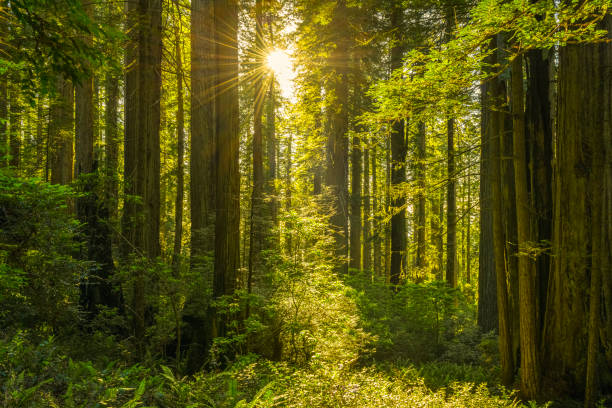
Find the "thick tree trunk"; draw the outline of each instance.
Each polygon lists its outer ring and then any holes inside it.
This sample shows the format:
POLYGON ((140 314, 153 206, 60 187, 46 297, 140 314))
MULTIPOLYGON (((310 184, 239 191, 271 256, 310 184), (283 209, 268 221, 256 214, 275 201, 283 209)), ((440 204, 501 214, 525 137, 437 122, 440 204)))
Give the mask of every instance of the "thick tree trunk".
POLYGON ((538 333, 535 266, 530 257, 531 243, 527 165, 525 129, 522 55, 514 59, 511 66, 512 70, 511 92, 512 98, 513 138, 515 186, 518 241, 519 283, 520 342, 521 368, 521 393, 525 399, 534 399, 539 395, 540 387, 540 359, 538 351, 538 333))
POLYGON ((492 126, 493 116, 498 114, 492 110, 492 104, 494 100, 490 94, 494 90, 490 82, 486 82, 481 85, 481 104, 482 108, 481 119, 481 143, 480 166, 480 224, 479 247, 478 296, 478 325, 485 333, 498 328, 498 319, 495 260, 493 228, 493 204, 492 199, 493 189, 499 187, 492 184, 492 166, 499 164, 491 159, 491 141, 493 131, 492 126))
MULTIPOLYGON (((218 298, 225 295, 233 295, 236 288, 237 271, 240 265, 240 214, 239 129, 238 72, 238 5, 236 0, 215 1, 214 14, 215 18, 216 70, 217 74, 216 81, 217 90, 215 99, 216 105, 215 114, 216 136, 216 210, 215 233, 215 251, 213 289, 213 297, 218 298)), ((213 324, 213 336, 225 336, 228 321, 217 312, 213 324)))
MULTIPOLYGON (((502 384, 509 386, 514 382, 514 360, 512 352, 512 330, 510 318, 510 309, 507 284, 507 267, 505 251, 505 243, 503 219, 502 190, 502 176, 501 172, 502 162, 501 137, 504 131, 504 114, 498 110, 505 98, 503 86, 498 78, 493 78, 491 82, 492 110, 490 114, 489 136, 490 185, 492 189, 491 199, 492 217, 493 248, 495 260, 497 303, 498 314, 500 359, 502 384)), ((492 40, 492 48, 496 47, 497 42, 492 40)))
MULTIPOLYGON (((560 49, 559 56, 556 164, 555 168, 553 252, 543 338, 544 352, 543 371, 545 375, 545 390, 554 394, 568 394, 580 397, 580 390, 586 389, 587 404, 594 404, 598 380, 602 388, 611 389, 612 385, 606 375, 612 368, 610 329, 610 273, 603 273, 610 265, 610 233, 611 229, 610 210, 610 141, 610 65, 611 43, 584 45, 569 45, 560 49)), ((610 28, 609 15, 605 20, 610 28)))
MULTIPOLYGON (((404 194, 399 189, 406 181, 406 156, 407 150, 405 132, 405 120, 399 120, 392 124, 391 129, 391 184, 392 192, 391 209, 393 213, 391 220, 391 247, 390 284, 399 285, 406 257, 406 200, 404 194)), ((391 16, 391 25, 396 31, 396 43, 391 50, 391 69, 395 70, 402 67, 403 48, 401 44, 403 29, 403 10, 399 7, 394 7, 391 16)))
MULTIPOLYGON (((126 56, 126 65, 135 64, 126 74, 125 129, 125 154, 124 163, 125 191, 126 197, 122 224, 127 243, 123 245, 125 259, 134 251, 138 256, 154 258, 160 255, 159 237, 160 193, 160 141, 159 137, 160 123, 161 67, 161 21, 162 7, 161 0, 152 0, 139 3, 128 2, 128 20, 132 30, 126 56)), ((142 345, 144 339, 146 322, 145 317, 146 308, 145 295, 146 281, 144 265, 136 270, 134 278, 132 301, 133 325, 136 339, 142 345)))
MULTIPOLYGON (((552 179, 553 141, 550 112, 549 92, 549 60, 545 58, 542 50, 532 50, 527 53, 526 63, 527 83, 525 117, 526 123, 528 155, 527 159, 529 162, 527 167, 529 174, 531 229, 534 243, 539 249, 535 260, 537 324, 539 334, 543 328, 550 267, 550 247, 552 240, 552 179)), ((538 344, 542 340, 538 336, 538 344)))
POLYGON ((214 37, 215 30, 214 15, 215 2, 211 0, 193 0, 191 16, 191 147, 190 168, 191 228, 191 267, 203 270, 203 256, 206 251, 212 251, 214 247, 214 236, 213 231, 215 208, 216 164, 215 160, 216 142, 215 106, 216 62, 216 49, 214 37))
POLYGON ((72 181, 73 159, 73 127, 74 95, 72 83, 62 78, 58 78, 56 87, 58 94, 51 107, 49 128, 50 152, 51 157, 50 164, 51 176, 50 180, 52 184, 68 184, 72 181))
POLYGON ((335 47, 331 53, 328 63, 330 68, 334 73, 330 82, 330 92, 334 98, 333 105, 327 106, 327 111, 330 129, 327 144, 327 166, 326 183, 330 190, 333 213, 329 220, 334 231, 336 254, 340 262, 339 271, 347 273, 348 227, 348 152, 348 75, 349 41, 345 34, 349 31, 347 19, 347 9, 344 1, 339 1, 334 11, 331 24, 338 35, 335 39, 335 47))

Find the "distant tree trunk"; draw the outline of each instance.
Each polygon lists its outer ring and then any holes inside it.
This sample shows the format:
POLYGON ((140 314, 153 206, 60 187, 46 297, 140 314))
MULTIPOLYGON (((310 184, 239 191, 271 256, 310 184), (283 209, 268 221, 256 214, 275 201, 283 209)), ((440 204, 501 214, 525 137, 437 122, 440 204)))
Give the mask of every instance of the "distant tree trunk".
POLYGON ((175 33, 175 53, 177 76, 177 120, 176 124, 177 128, 177 178, 176 180, 177 186, 175 202, 175 227, 174 236, 173 263, 176 273, 180 268, 181 253, 182 249, 183 223, 184 176, 184 113, 183 68, 181 50, 181 39, 179 26, 177 25, 175 33))
POLYGON ((466 241, 465 245, 466 249, 465 267, 466 275, 466 283, 471 285, 471 204, 471 178, 468 168, 467 183, 467 207, 466 212, 463 217, 466 224, 466 241))
MULTIPOLYGON (((276 128, 276 109, 275 86, 275 78, 271 72, 270 84, 268 92, 266 115, 266 134, 267 168, 268 172, 266 176, 266 192, 270 197, 269 209, 272 223, 274 227, 278 227, 278 202, 275 181, 277 177, 277 151, 276 128)), ((274 234, 270 236, 270 244, 272 248, 277 247, 278 243, 278 234, 274 234)))
MULTIPOLYGON (((390 283, 397 286, 400 282, 400 277, 405 264, 406 252, 406 200, 404 194, 397 189, 406 182, 406 156, 407 150, 405 132, 405 120, 398 120, 391 127, 391 186, 393 190, 392 196, 391 207, 393 214, 391 220, 391 250, 390 283)), ((392 11, 391 20, 391 25, 397 32, 396 44, 391 48, 391 69, 394 70, 401 68, 402 64, 403 50, 401 43, 401 36, 403 24, 403 9, 399 7, 394 7, 392 11)))
POLYGON ((536 312, 536 288, 535 267, 530 258, 530 241, 531 243, 528 187, 524 109, 523 76, 522 55, 512 61, 512 94, 513 138, 515 186, 517 208, 516 213, 517 217, 519 258, 519 295, 521 366, 521 392, 526 399, 534 399, 538 396, 540 388, 540 360, 538 350, 538 328, 536 312))
POLYGON ((116 73, 109 72, 106 74, 105 87, 106 96, 105 109, 105 142, 106 164, 105 162, 107 185, 106 189, 109 213, 112 220, 116 220, 118 213, 118 198, 119 194, 118 190, 119 164, 119 147, 120 139, 118 129, 118 113, 119 91, 119 79, 116 73))
POLYGON ((329 118, 330 129, 327 142, 327 166, 326 183, 330 190, 333 213, 329 219, 334 232, 334 238, 336 250, 336 255, 341 261, 340 271, 346 274, 348 265, 346 261, 348 246, 348 188, 347 184, 348 150, 348 72, 349 44, 346 34, 349 29, 347 18, 347 8, 345 2, 341 0, 337 4, 332 17, 332 24, 337 34, 335 41, 335 47, 329 57, 329 65, 334 73, 330 81, 331 93, 334 97, 333 105, 327 107, 329 118))
POLYGON ((416 179, 418 192, 417 192, 416 215, 416 222, 417 248, 415 264, 420 281, 425 278, 424 271, 426 264, 426 238, 425 234, 426 228, 426 198, 425 171, 426 149, 426 131, 424 122, 418 123, 418 130, 416 134, 416 179))
POLYGON ((9 102, 10 106, 9 119, 10 130, 9 153, 10 159, 8 165, 16 171, 18 171, 20 166, 21 136, 22 130, 22 114, 23 108, 20 102, 20 97, 18 89, 18 83, 17 78, 15 75, 9 88, 9 102))
MULTIPOLYGON (((217 70, 216 85, 217 86, 215 119, 216 129, 216 207, 214 276, 213 283, 213 297, 218 298, 225 295, 233 295, 236 287, 237 272, 240 265, 240 208, 239 141, 239 112, 238 89, 236 85, 238 81, 238 43, 237 39, 238 21, 238 5, 236 0, 222 0, 215 3, 214 11, 215 19, 216 66, 217 70)), ((213 324, 213 336, 225 336, 227 320, 217 312, 213 324)))
POLYGON ((349 266, 354 269, 361 270, 361 234, 362 230, 361 225, 361 184, 362 172, 361 170, 362 162, 361 141, 359 136, 354 135, 352 142, 351 165, 352 165, 351 184, 350 240, 350 261, 349 266))
MULTIPOLYGON (((36 158, 38 174, 44 178, 46 171, 46 159, 45 148, 47 139, 43 133, 43 129, 46 123, 46 120, 44 106, 44 98, 40 92, 37 97, 36 106, 36 139, 37 143, 36 150, 36 158)), ((0 148, 0 159, 2 154, 0 148)))
POLYGON ((202 257, 206 251, 212 251, 214 247, 213 227, 215 210, 216 161, 215 87, 216 81, 216 50, 214 37, 215 29, 214 15, 215 3, 211 0, 193 0, 191 16, 191 156, 190 161, 191 233, 191 262, 192 268, 203 269, 203 261, 202 257))
MULTIPOLYGON (((263 130, 262 119, 265 90, 264 89, 264 76, 263 72, 255 79, 254 90, 253 125, 253 154, 252 158, 253 172, 253 183, 251 201, 248 266, 247 287, 247 294, 252 292, 253 275, 258 273, 260 269, 260 253, 263 248, 264 233, 265 225, 263 218, 263 200, 264 177, 263 154, 263 130)), ((262 0, 256 0, 255 7, 255 21, 256 25, 255 36, 255 70, 259 71, 264 69, 265 63, 262 53, 264 48, 263 39, 263 8, 262 0)), ((249 300, 247 300, 246 316, 249 316, 249 300)))
POLYGON ((380 236, 382 232, 380 223, 379 222, 380 202, 378 194, 377 175, 378 171, 377 160, 376 145, 372 145, 371 150, 372 178, 372 209, 373 217, 372 228, 373 232, 372 236, 373 254, 373 265, 374 273, 379 276, 383 276, 381 268, 381 250, 380 243, 381 241, 380 236))
POLYGON ((59 78, 56 83, 56 87, 58 94, 54 101, 52 102, 50 110, 49 136, 50 142, 50 152, 51 158, 50 162, 51 176, 50 180, 52 184, 68 184, 72 181, 73 159, 73 126, 74 96, 72 83, 63 78, 59 78))
MULTIPOLYGON (((6 158, 7 152, 8 133, 7 135, 8 126, 7 126, 9 118, 8 109, 9 104, 8 97, 8 75, 6 72, 0 75, 0 167, 6 167, 7 163, 6 158)), ((4 39, 6 35, 6 28, 5 24, 0 24, 0 34, 4 39)), ((0 45, 0 53, 6 53, 6 46, 3 41, 0 45)))
POLYGON ((498 316, 496 282, 496 270, 494 246, 493 221, 493 189, 499 188, 493 182, 491 175, 493 166, 498 166, 498 159, 491 160, 491 138, 499 136, 493 134, 492 122, 496 120, 493 116, 498 114, 492 110, 492 104, 496 103, 495 96, 490 94, 494 91, 490 81, 481 84, 481 143, 480 166, 480 224, 479 247, 478 296, 478 325, 485 333, 498 328, 498 316))
POLYGON ((372 234, 370 224, 371 226, 371 207, 370 174, 370 153, 370 148, 366 146, 364 149, 363 165, 364 163, 363 180, 363 259, 363 269, 366 271, 372 271, 372 234))
POLYGON ((446 224, 447 228, 447 249, 446 272, 446 281, 450 287, 456 287, 457 283, 457 276, 456 265, 457 261, 456 224, 456 185, 455 162, 454 132, 455 122, 452 118, 447 120, 447 172, 448 176, 447 195, 447 220, 446 224))

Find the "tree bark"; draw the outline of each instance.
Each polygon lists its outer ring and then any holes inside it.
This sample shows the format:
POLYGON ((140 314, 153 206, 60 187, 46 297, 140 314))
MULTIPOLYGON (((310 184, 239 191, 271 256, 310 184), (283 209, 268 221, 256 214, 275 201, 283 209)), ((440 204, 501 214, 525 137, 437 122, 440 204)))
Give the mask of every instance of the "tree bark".
POLYGON ((175 224, 174 237, 173 260, 174 269, 177 276, 180 268, 180 264, 182 248, 183 224, 184 177, 184 101, 183 78, 183 69, 181 47, 182 43, 181 41, 179 25, 177 25, 175 30, 175 53, 177 76, 177 120, 176 124, 177 132, 177 186, 175 202, 175 224))
MULTIPOLYGON (((216 66, 216 82, 217 90, 215 98, 216 152, 216 210, 215 233, 215 251, 213 289, 213 297, 218 298, 225 295, 233 295, 236 288, 237 271, 240 265, 240 214, 239 129, 238 72, 238 43, 237 39, 238 21, 238 5, 236 0, 222 0, 215 3, 214 11, 215 21, 216 66)), ((227 319, 223 318, 217 311, 213 325, 213 336, 224 336, 226 332, 227 319)))
POLYGON ((193 0, 191 16, 191 146, 190 169, 191 233, 191 262, 192 268, 203 270, 203 253, 214 250, 214 230, 216 171, 216 128, 215 103, 216 65, 215 60, 216 50, 214 37, 215 33, 214 11, 215 2, 211 0, 193 0))
POLYGON ((334 39, 335 46, 329 57, 328 63, 333 75, 329 82, 329 91, 333 98, 333 104, 327 105, 327 111, 330 128, 327 143, 327 164, 326 183, 330 190, 330 198, 333 213, 330 218, 330 223, 334 233, 334 238, 337 256, 340 262, 339 272, 347 273, 348 227, 348 147, 348 73, 349 43, 345 33, 349 31, 347 16, 347 8, 345 2, 341 0, 337 4, 332 17, 332 26, 336 35, 334 39))
POLYGON ((74 95, 72 83, 63 78, 59 78, 56 83, 56 87, 58 94, 56 98, 52 103, 50 114, 49 132, 51 161, 50 162, 51 176, 50 180, 52 184, 68 184, 72 181, 73 159, 73 129, 74 95))
POLYGON ((540 387, 540 360, 538 350, 538 327, 536 311, 536 287, 535 266, 530 259, 531 245, 527 165, 525 129, 522 56, 518 56, 511 63, 512 73, 511 87, 512 103, 514 164, 517 224, 519 275, 519 296, 521 367, 521 393, 525 399, 534 399, 539 395, 540 387))
POLYGON ((425 172, 426 150, 426 134, 425 123, 421 122, 418 125, 418 130, 416 136, 416 162, 417 199, 416 208, 416 222, 417 248, 415 264, 417 269, 417 273, 421 278, 418 279, 425 279, 426 255, 426 191, 425 172))
POLYGON ((349 267, 357 270, 361 270, 361 234, 362 230, 361 225, 361 183, 362 173, 361 169, 362 165, 361 141, 359 136, 354 135, 352 142, 351 165, 352 165, 351 184, 350 240, 350 260, 349 267))
POLYGON ((493 228, 493 189, 499 187, 494 185, 491 175, 493 165, 498 165, 498 162, 491 159, 491 141, 493 131, 491 123, 495 120, 493 116, 498 114, 491 109, 495 99, 489 94, 494 90, 490 82, 486 82, 481 85, 481 143, 480 166, 480 224, 479 247, 478 296, 478 325, 485 332, 498 329, 498 315, 496 281, 496 271, 493 228))
POLYGON ((447 229, 447 248, 446 271, 446 281, 450 287, 456 287, 457 283, 457 278, 456 265, 457 261, 456 222, 456 186, 454 134, 455 121, 452 118, 447 120, 447 170, 448 180, 446 201, 447 201, 446 223, 447 229))
POLYGON ((20 167, 20 163, 22 123, 22 112, 23 108, 20 101, 20 97, 18 89, 18 83, 16 75, 12 77, 12 82, 9 87, 9 102, 10 106, 9 119, 10 130, 9 151, 9 166, 14 169, 14 171, 18 172, 20 167))
MULTIPOLYGON (((406 200, 404 194, 399 189, 406 181, 406 156, 407 150, 405 132, 406 120, 399 120, 392 124, 391 129, 391 183, 392 193, 391 208, 393 212, 391 220, 391 250, 390 281, 391 285, 399 285, 406 257, 406 200)), ((401 34, 396 35, 396 43, 391 50, 391 71, 401 68, 402 64, 403 50, 401 34)), ((399 33, 403 31, 403 10, 399 7, 394 7, 391 16, 391 26, 399 33)))
POLYGON ((366 271, 371 271, 372 267, 372 244, 371 213, 371 202, 370 179, 370 148, 366 146, 364 149, 364 154, 363 161, 364 165, 363 178, 363 269, 366 271))

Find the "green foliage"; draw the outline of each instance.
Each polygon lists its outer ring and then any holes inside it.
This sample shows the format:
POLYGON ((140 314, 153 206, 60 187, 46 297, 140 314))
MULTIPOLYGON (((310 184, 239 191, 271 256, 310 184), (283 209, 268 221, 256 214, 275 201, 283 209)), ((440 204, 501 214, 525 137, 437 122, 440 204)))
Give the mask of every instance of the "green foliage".
POLYGON ((0 273, 4 279, 0 279, 0 322, 5 329, 16 328, 57 329, 61 327, 71 326, 78 321, 77 311, 78 295, 77 291, 79 279, 85 273, 90 265, 74 258, 78 244, 75 240, 78 224, 69 213, 68 208, 75 196, 68 187, 51 185, 36 179, 19 179, 2 170, 0 174, 0 273))

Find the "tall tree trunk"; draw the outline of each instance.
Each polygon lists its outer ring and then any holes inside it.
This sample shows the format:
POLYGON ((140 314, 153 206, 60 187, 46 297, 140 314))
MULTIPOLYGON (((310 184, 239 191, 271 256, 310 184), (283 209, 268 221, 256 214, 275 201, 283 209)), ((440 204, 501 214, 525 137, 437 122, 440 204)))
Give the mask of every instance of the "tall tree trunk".
MULTIPOLYGON (((497 96, 492 93, 496 90, 492 84, 496 79, 481 84, 481 142, 480 165, 480 189, 479 193, 480 211, 479 256, 478 287, 478 325, 485 333, 499 328, 498 317, 496 279, 496 263, 494 247, 493 220, 493 189, 500 188, 493 183, 492 172, 494 166, 498 166, 499 157, 492 159, 491 149, 492 144, 491 137, 498 137, 493 128, 493 123, 497 124, 498 113, 493 110, 497 96)), ((490 56, 487 62, 491 63, 492 58, 490 56)), ((490 46, 495 48, 495 44, 490 46)))
MULTIPOLYGON (((276 128, 276 108, 275 85, 275 79, 273 73, 270 73, 270 84, 268 92, 266 115, 266 136, 267 166, 266 183, 265 181, 266 193, 270 196, 269 205, 269 210, 273 226, 278 228, 278 202, 275 181, 277 177, 277 151, 276 128)), ((270 244, 273 249, 278 246, 278 234, 274 234, 270 236, 270 244)))
MULTIPOLYGON (((175 228, 174 235, 173 264, 177 275, 180 268, 180 263, 182 247, 183 225, 183 210, 184 188, 184 102, 183 79, 183 68, 181 50, 181 39, 179 26, 177 25, 175 33, 175 53, 177 76, 177 120, 176 124, 177 134, 177 178, 176 180, 177 186, 175 202, 175 228)), ((180 346, 180 340, 176 341, 180 346)))
MULTIPOLYGON (((552 179, 553 141, 550 112, 549 93, 549 59, 545 58, 543 50, 531 50, 526 55, 526 63, 527 83, 525 117, 527 134, 529 183, 530 191, 530 210, 534 245, 538 246, 542 250, 537 253, 535 264, 536 288, 536 298, 538 333, 542 330, 545 311, 550 265, 549 247, 552 240, 552 179)), ((541 340, 538 336, 538 345, 541 340)))
POLYGON ((526 399, 534 399, 539 395, 540 385, 540 360, 538 350, 538 326, 536 312, 536 287, 535 266, 530 259, 531 243, 529 205, 525 128, 523 82, 523 72, 522 55, 514 59, 512 63, 512 79, 511 84, 513 128, 514 171, 515 177, 516 209, 518 233, 519 279, 520 346, 521 350, 521 392, 526 399))
MULTIPOLYGON (((123 218, 124 235, 127 241, 124 247, 124 256, 135 251, 139 256, 154 258, 160 255, 159 237, 160 195, 160 141, 159 136, 160 122, 161 66, 161 21, 162 7, 161 0, 151 0, 138 3, 128 1, 128 21, 131 28, 131 37, 126 56, 126 65, 135 64, 126 74, 125 128, 125 155, 124 162, 125 192, 126 196, 123 218), (140 197, 135 200, 130 197, 140 197)), ((142 265, 135 271, 132 300, 133 325, 136 339, 140 344, 141 350, 144 340, 146 321, 145 317, 146 309, 145 293, 146 285, 145 267, 142 265)))
POLYGON ((340 0, 337 4, 332 17, 332 25, 337 35, 335 39, 335 46, 329 57, 329 65, 334 74, 330 82, 330 93, 334 96, 333 104, 327 107, 330 129, 327 142, 327 166, 326 183, 330 190, 333 213, 329 219, 334 232, 334 238, 337 256, 341 262, 340 271, 346 273, 348 265, 346 261, 348 246, 348 188, 347 184, 348 150, 348 69, 347 61, 349 57, 349 43, 345 33, 349 31, 347 16, 347 8, 344 0, 340 0))
MULTIPOLYGON (((240 214, 239 129, 238 72, 238 5, 236 0, 223 0, 214 3, 215 23, 216 65, 217 71, 216 84, 217 88, 215 116, 216 134, 216 210, 215 233, 215 250, 213 292, 215 298, 226 295, 233 295, 236 287, 237 272, 240 265, 240 214)), ((217 312, 214 320, 213 336, 225 336, 228 321, 217 312)))
POLYGON ((373 217, 372 228, 373 234, 372 238, 373 252, 373 265, 374 273, 379 276, 384 276, 381 269, 381 239, 380 237, 382 233, 379 218, 380 207, 379 203, 380 201, 378 193, 377 173, 378 173, 376 145, 374 143, 371 148, 372 181, 372 209, 373 217))
MULTIPOLYGON (((405 264, 406 252, 406 200, 403 192, 399 191, 400 186, 406 182, 406 156, 407 150, 405 132, 406 120, 399 120, 391 125, 391 177, 392 197, 391 208, 393 212, 391 220, 391 250, 390 283, 397 286, 400 282, 400 277, 405 264)), ((396 31, 395 45, 391 48, 391 67, 393 71, 402 67, 403 50, 401 34, 403 29, 403 9, 397 6, 392 9, 391 25, 396 31)))
MULTIPOLYGON (((0 167, 6 167, 7 163, 6 156, 8 152, 7 148, 8 136, 7 132, 8 128, 7 124, 9 119, 8 109, 9 103, 8 96, 8 75, 6 72, 0 75, 0 167)), ((2 38, 6 38, 6 24, 0 24, 0 35, 2 38)), ((0 44, 0 53, 6 53, 6 46, 3 40, 0 44)))
MULTIPOLYGON (((504 89, 499 78, 492 78, 491 83, 491 95, 488 134, 489 134, 489 157, 490 175, 489 183, 492 191, 491 196, 492 230, 496 288, 499 331, 499 340, 501 375, 502 383, 507 386, 512 385, 514 378, 514 360, 512 350, 512 330, 510 318, 510 309, 507 284, 507 266, 505 250, 505 241, 503 220, 504 214, 502 202, 503 198, 502 189, 502 159, 501 138, 504 131, 505 115, 498 109, 505 101, 504 89)), ((491 48, 495 49, 500 42, 493 39, 491 43, 491 48)), ((492 63, 497 63, 495 56, 492 63)))
POLYGON ((23 108, 20 101, 20 97, 18 89, 18 81, 16 76, 12 76, 12 82, 9 88, 9 102, 10 106, 9 119, 10 130, 9 153, 10 158, 9 161, 9 166, 18 172, 20 164, 22 121, 23 108))
MULTIPOLYGON (((612 368, 610 329, 612 325, 609 312, 611 306, 610 263, 611 199, 610 119, 612 107, 610 103, 610 67, 612 43, 569 45, 561 48, 559 54, 557 133, 554 198, 553 252, 543 338, 543 368, 546 390, 558 394, 566 394, 569 389, 572 396, 580 396, 578 390, 586 390, 587 404, 594 404, 599 380, 604 389, 612 387, 607 374, 612 368)), ((609 14, 601 24, 610 29, 609 14)))
MULTIPOLYGON (((253 183, 251 201, 248 266, 247 293, 251 294, 254 275, 260 271, 260 254, 263 246, 265 223, 263 219, 263 197, 264 177, 263 154, 263 130, 262 119, 265 90, 264 85, 264 72, 265 62, 262 55, 264 49, 263 36, 263 7, 262 0, 256 0, 255 7, 255 18, 256 28, 254 45, 256 58, 255 64, 255 70, 259 73, 255 79, 254 94, 253 123, 253 154, 252 158, 253 172, 253 183)), ((246 316, 249 317, 249 300, 247 300, 246 316)))
POLYGON ((119 164, 119 146, 120 140, 118 128, 118 113, 119 91, 119 78, 116 73, 110 72, 106 73, 105 88, 106 97, 105 108, 105 142, 106 164, 105 162, 107 184, 106 189, 109 213, 111 220, 116 220, 118 215, 118 198, 119 194, 118 190, 119 164))
POLYGON ((447 203, 446 223, 447 229, 447 248, 446 271, 446 281, 450 287, 456 287, 457 283, 457 276, 456 265, 457 261, 456 222, 456 185, 455 162, 454 132, 455 122, 452 118, 447 120, 447 172, 448 176, 447 195, 446 199, 447 203))
POLYGON ((416 224, 417 246, 415 265, 419 276, 419 280, 425 280, 424 269, 426 265, 426 196, 425 171, 426 149, 425 122, 418 123, 418 130, 416 136, 416 177, 417 185, 416 224))
POLYGON ((364 149, 363 166, 364 164, 363 179, 363 269, 366 271, 371 271, 372 265, 372 243, 371 214, 371 202, 370 179, 370 149, 367 145, 364 149))
POLYGON ((465 213, 463 217, 466 223, 466 241, 465 245, 466 249, 465 265, 466 279, 466 284, 471 284, 471 204, 471 177, 468 170, 467 181, 466 185, 467 189, 467 208, 465 213))
POLYGON ((352 165, 351 184, 350 231, 350 261, 349 266, 354 269, 361 270, 361 234, 362 230, 361 225, 361 182, 362 172, 361 170, 362 162, 361 141, 359 136, 354 135, 352 142, 351 165, 352 165))
POLYGON ((50 180, 52 184, 68 184, 72 181, 73 159, 73 127, 74 95, 72 83, 63 78, 59 78, 56 83, 56 87, 58 94, 54 101, 52 102, 50 110, 49 136, 50 144, 50 153, 51 157, 50 164, 51 176, 50 180))
POLYGON ((214 15, 215 4, 214 0, 193 0, 191 15, 191 149, 190 168, 191 228, 191 267, 203 271, 203 256, 206 251, 212 251, 214 247, 213 227, 215 210, 216 162, 215 86, 216 82, 216 49, 214 37, 215 29, 214 15))

